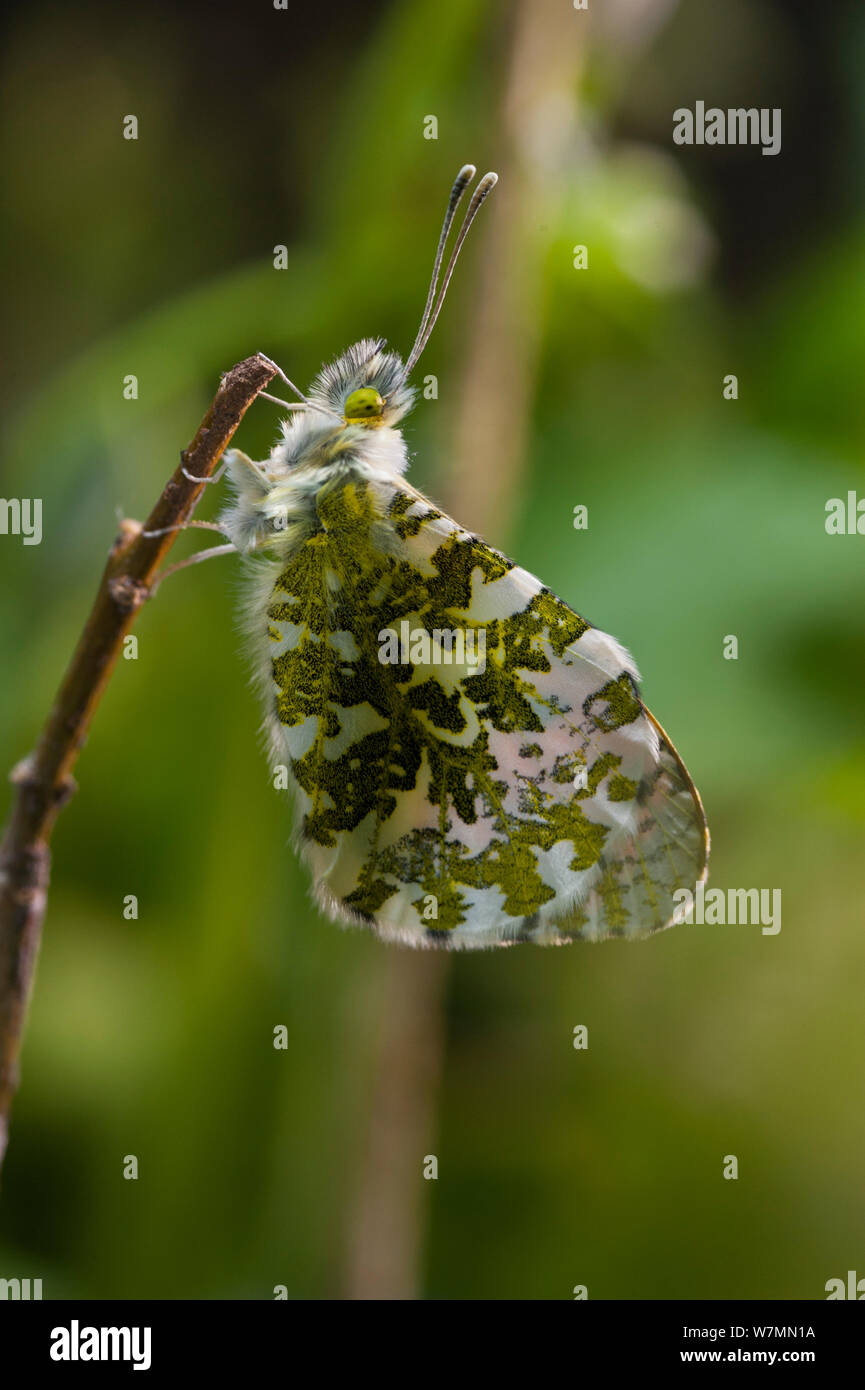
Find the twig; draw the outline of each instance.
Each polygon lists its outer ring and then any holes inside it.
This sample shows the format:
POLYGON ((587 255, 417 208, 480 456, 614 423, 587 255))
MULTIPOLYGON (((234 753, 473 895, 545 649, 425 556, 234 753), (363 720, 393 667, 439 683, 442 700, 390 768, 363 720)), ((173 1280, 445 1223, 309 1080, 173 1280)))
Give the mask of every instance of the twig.
POLYGON ((250 404, 275 375, 274 365, 259 354, 240 363, 223 377, 215 397, 196 434, 145 523, 124 520, 112 547, 91 612, 35 749, 10 775, 17 791, 0 848, 0 1165, 6 1150, 10 1106, 18 1083, 18 1057, 46 903, 50 869, 50 838, 59 811, 75 790, 72 772, 128 631, 153 589, 159 567, 204 490, 204 480, 210 476, 250 404), (164 533, 145 537, 143 531, 164 533))

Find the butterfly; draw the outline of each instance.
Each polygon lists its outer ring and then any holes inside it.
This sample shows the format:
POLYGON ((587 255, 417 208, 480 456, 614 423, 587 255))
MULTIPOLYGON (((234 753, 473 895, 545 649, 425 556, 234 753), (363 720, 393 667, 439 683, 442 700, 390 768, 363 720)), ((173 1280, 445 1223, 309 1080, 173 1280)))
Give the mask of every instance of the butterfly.
POLYGON ((305 396, 280 372, 299 400, 289 404, 281 440, 260 464, 233 450, 225 458, 234 496, 218 523, 235 548, 249 557, 243 620, 263 704, 270 757, 294 793, 298 847, 312 874, 316 901, 337 922, 368 926, 385 940, 417 947, 471 948, 643 936, 682 920, 673 894, 706 878, 709 838, 700 796, 672 743, 642 701, 635 662, 616 640, 580 616, 537 579, 444 513, 405 479, 408 451, 399 425, 415 401, 409 378, 438 317, 462 243, 497 175, 485 174, 475 189, 443 272, 444 255, 459 205, 477 170, 466 164, 451 189, 419 332, 405 364, 378 339, 364 339, 323 369, 305 396))

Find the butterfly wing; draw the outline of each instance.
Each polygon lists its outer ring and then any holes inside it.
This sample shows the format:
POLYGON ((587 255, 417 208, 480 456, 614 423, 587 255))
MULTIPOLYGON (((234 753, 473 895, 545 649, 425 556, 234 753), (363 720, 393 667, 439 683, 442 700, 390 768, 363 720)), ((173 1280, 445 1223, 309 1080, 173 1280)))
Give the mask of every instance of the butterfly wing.
POLYGON ((416 946, 483 947, 528 940, 544 944, 647 934, 681 919, 672 894, 706 877, 708 834, 700 799, 675 749, 640 699, 635 666, 616 640, 590 625, 534 578, 443 514, 407 485, 353 478, 325 490, 317 499, 318 529, 294 552, 277 580, 268 611, 276 702, 271 725, 275 743, 287 751, 298 793, 302 850, 312 869, 319 901, 334 918, 368 923, 383 937, 416 946))

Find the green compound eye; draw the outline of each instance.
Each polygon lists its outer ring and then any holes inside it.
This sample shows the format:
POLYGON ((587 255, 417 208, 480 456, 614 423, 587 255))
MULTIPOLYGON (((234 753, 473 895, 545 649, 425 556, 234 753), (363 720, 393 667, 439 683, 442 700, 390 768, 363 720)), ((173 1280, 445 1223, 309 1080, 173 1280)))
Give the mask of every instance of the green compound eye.
POLYGON ((376 426, 381 424, 384 407, 384 401, 377 389, 370 387, 358 389, 352 392, 346 400, 344 408, 344 416, 346 423, 376 426))

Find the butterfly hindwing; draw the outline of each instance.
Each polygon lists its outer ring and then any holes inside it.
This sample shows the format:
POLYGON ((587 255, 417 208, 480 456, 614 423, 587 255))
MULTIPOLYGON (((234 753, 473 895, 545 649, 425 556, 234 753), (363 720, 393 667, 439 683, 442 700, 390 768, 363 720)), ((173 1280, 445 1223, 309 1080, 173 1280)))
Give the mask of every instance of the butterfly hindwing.
POLYGON ((379 481, 349 473, 319 491, 315 522, 280 571, 267 608, 276 703, 271 719, 273 740, 285 749, 297 790, 301 841, 322 903, 335 917, 368 923, 386 938, 413 944, 471 948, 531 940, 545 944, 651 933, 676 921, 673 893, 705 876, 707 834, 699 798, 677 754, 640 699, 633 662, 617 641, 587 623, 533 577, 448 518, 401 480, 379 481))

